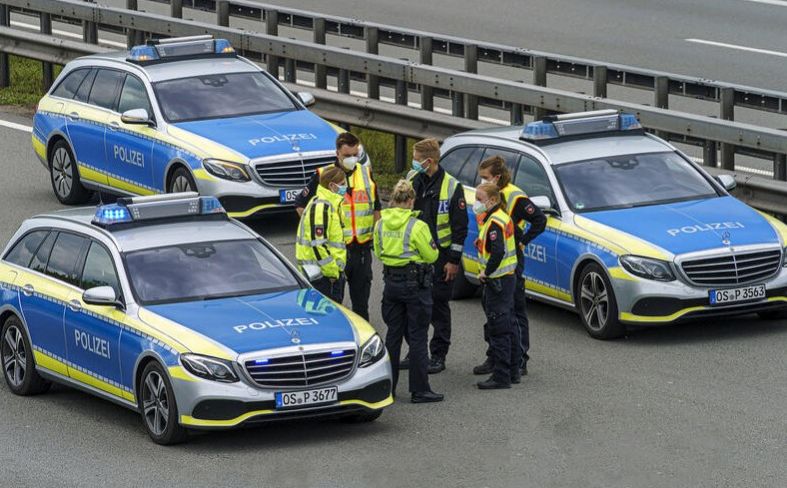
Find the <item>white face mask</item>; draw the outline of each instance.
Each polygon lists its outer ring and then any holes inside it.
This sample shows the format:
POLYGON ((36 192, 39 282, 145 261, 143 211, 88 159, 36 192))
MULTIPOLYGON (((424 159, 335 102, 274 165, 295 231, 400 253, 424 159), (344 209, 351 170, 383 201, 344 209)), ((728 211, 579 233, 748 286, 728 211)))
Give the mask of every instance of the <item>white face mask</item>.
POLYGON ((497 185, 497 181, 492 179, 481 178, 481 183, 484 184, 492 184, 497 185))
POLYGON ((342 166, 348 171, 353 170, 360 159, 356 156, 348 156, 350 157, 345 157, 342 161, 342 166))
POLYGON ((486 212, 487 208, 485 204, 477 200, 473 203, 473 210, 476 214, 480 214, 486 212))

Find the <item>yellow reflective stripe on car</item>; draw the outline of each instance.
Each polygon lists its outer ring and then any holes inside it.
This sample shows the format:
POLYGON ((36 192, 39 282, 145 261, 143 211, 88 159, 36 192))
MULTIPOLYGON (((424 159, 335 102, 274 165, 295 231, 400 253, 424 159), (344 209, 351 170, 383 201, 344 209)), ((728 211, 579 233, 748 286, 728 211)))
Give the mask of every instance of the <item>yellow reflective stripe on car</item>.
POLYGON ((169 374, 172 379, 177 379, 179 380, 193 382, 198 381, 198 379, 191 375, 187 373, 183 367, 179 366, 169 366, 168 369, 169 374))
POLYGON ((192 175, 193 175, 195 179, 201 180, 212 181, 216 180, 218 179, 209 174, 206 170, 202 168, 200 168, 192 170, 192 175))
POLYGON ((627 272, 620 266, 609 268, 607 270, 611 278, 622 280, 633 281, 640 281, 640 279, 632 275, 627 272))
POLYGON ((68 377, 68 369, 65 364, 49 356, 38 350, 34 350, 34 359, 37 366, 68 377))
POLYGON ((572 304, 572 299, 571 294, 567 291, 550 286, 548 284, 528 278, 525 282, 526 290, 560 300, 572 304))
POLYGON ((46 148, 46 144, 42 141, 33 133, 32 138, 32 144, 34 151, 41 159, 45 160, 47 159, 46 148))
POLYGON ((69 375, 72 379, 113 395, 132 402, 136 401, 135 395, 125 391, 108 383, 76 369, 69 367, 68 369, 69 375))
POLYGON ((272 204, 264 204, 253 207, 245 211, 239 212, 228 212, 228 216, 235 218, 242 218, 247 217, 265 209, 272 208, 280 207, 280 204, 270 203, 272 204))
MULTIPOLYGON (((626 322, 649 323, 662 323, 671 322, 691 312, 713 309, 709 306, 695 306, 686 308, 669 315, 663 316, 641 316, 626 312, 621 312, 619 315, 619 319, 626 322)), ((766 302, 779 302, 777 301, 787 302, 787 297, 780 296, 778 297, 772 297, 767 299, 766 302)))
POLYGON ((47 96, 45 96, 38 102, 37 107, 37 112, 49 112, 53 115, 61 115, 62 110, 66 102, 64 100, 60 100, 47 96))
POLYGON ((618 255, 631 254, 663 260, 670 260, 670 255, 662 248, 622 231, 586 218, 577 214, 574 218, 575 226, 565 225, 559 227, 562 231, 582 237, 592 242, 614 250, 623 249, 614 253, 618 255))
POLYGON ((774 217, 764 212, 757 210, 769 223, 780 236, 783 245, 787 246, 787 224, 780 221, 774 217))
POLYGON ((364 345, 377 331, 363 318, 349 309, 340 304, 337 304, 339 309, 345 316, 355 331, 359 345, 364 345))
MULTIPOLYGON (((188 415, 180 415, 180 423, 185 426, 210 427, 234 427, 253 417, 274 414, 279 412, 270 408, 266 410, 259 410, 248 412, 232 419, 226 420, 212 420, 198 419, 188 415)), ((384 400, 374 403, 370 403, 360 400, 353 399, 341 401, 337 404, 341 406, 354 405, 360 405, 370 409, 375 410, 391 405, 394 397, 390 396, 384 400)))
POLYGON ((177 147, 181 147, 201 159, 212 158, 238 163, 242 163, 246 161, 246 157, 223 145, 174 126, 170 125, 168 128, 168 134, 157 132, 156 140, 177 147))
POLYGON ((85 181, 89 181, 105 185, 108 185, 108 177, 100 171, 95 170, 88 166, 80 163, 78 163, 78 167, 80 178, 85 181))
POLYGON ((113 176, 108 176, 108 184, 113 187, 127 192, 134 193, 141 195, 151 195, 159 193, 158 191, 132 183, 124 179, 122 180, 117 177, 113 176))
POLYGON ((174 348, 177 353, 189 351, 228 360, 235 360, 235 354, 228 348, 183 325, 160 316, 141 307, 138 313, 142 322, 136 322, 128 325, 133 328, 139 327, 139 331, 143 333, 149 333, 155 337, 165 335, 177 338, 177 342, 171 341, 178 346, 174 348))

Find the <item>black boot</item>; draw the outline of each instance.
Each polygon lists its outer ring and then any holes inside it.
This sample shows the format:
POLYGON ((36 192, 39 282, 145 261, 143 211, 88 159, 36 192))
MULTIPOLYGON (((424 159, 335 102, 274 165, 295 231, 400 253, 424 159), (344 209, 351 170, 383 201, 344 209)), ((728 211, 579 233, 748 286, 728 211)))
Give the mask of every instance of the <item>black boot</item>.
POLYGON ((411 403, 423 403, 440 402, 444 400, 444 395, 430 391, 423 392, 413 392, 411 396, 411 403))
POLYGON ((482 390, 491 389, 507 389, 511 388, 511 383, 501 383, 495 380, 493 376, 490 376, 488 379, 477 383, 477 387, 482 390))
POLYGON ((436 374, 446 369, 445 363, 445 359, 439 358, 432 358, 428 366, 428 374, 436 374))
POLYGON ((473 368, 473 375, 487 375, 492 373, 494 365, 492 360, 488 357, 484 362, 473 368))

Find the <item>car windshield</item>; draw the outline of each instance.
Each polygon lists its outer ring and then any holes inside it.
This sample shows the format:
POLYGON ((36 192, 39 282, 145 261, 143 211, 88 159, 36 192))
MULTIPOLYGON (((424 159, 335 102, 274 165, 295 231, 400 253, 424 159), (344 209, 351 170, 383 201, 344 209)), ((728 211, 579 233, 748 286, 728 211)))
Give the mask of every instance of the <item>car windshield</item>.
POLYGON ((288 267, 263 243, 254 239, 242 240, 194 243, 147 249, 126 253, 125 257, 128 274, 138 300, 143 304, 156 304, 240 296, 299 288, 300 284, 288 267))
POLYGON ((171 123, 219 118, 234 117, 275 112, 296 110, 298 108, 291 98, 267 76, 260 72, 205 75, 157 82, 154 86, 160 106, 165 118, 171 123))
POLYGON ((609 157, 557 165, 553 167, 570 206, 577 212, 587 212, 591 211, 642 206, 713 197, 718 195, 711 183, 705 178, 681 156, 674 151, 609 157))

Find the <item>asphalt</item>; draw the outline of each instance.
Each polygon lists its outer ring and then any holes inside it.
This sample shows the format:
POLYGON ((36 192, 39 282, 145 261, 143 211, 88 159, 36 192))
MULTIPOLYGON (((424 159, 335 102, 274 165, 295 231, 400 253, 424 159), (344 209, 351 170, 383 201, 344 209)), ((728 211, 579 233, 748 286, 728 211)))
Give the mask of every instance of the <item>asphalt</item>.
MULTIPOLYGON (((739 487, 782 487, 787 485, 787 354, 787 321, 763 321, 749 317, 635 331, 623 340, 601 342, 589 338, 573 313, 530 302, 532 357, 529 376, 509 391, 477 391, 470 369, 483 357, 482 311, 477 298, 452 303, 455 333, 446 371, 431 378, 434 390, 447 394, 443 404, 419 405, 398 401, 373 425, 352 425, 330 422, 304 422, 198 435, 185 445, 158 447, 146 437, 138 414, 64 386, 30 399, 12 396, 3 382, 0 391, 0 486, 197 487, 205 486, 326 487, 739 487)), ((28 133, 0 126, 0 241, 5 242, 25 217, 58 208, 45 171, 33 156, 28 133)), ((254 223, 255 228, 292 258, 295 218, 280 216, 254 223)), ((372 323, 382 333, 380 269, 376 262, 371 302, 372 323)), ((29 117, 0 115, 2 119, 29 125, 29 117)))

